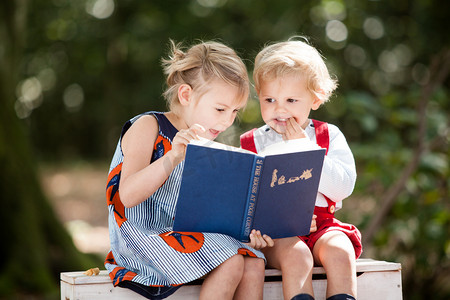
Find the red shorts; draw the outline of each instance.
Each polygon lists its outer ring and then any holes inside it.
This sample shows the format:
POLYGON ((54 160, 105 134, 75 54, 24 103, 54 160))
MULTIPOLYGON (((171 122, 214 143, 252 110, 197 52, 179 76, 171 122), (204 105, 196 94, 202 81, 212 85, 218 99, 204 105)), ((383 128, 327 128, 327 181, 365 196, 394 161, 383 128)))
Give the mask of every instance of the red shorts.
POLYGON ((348 237, 352 243, 355 251, 355 258, 358 258, 362 252, 361 233, 354 225, 350 224, 344 223, 334 218, 334 214, 329 213, 327 207, 317 207, 316 205, 314 212, 317 217, 316 221, 317 227, 317 231, 313 232, 306 236, 299 236, 307 245, 310 249, 312 251, 315 244, 320 237, 324 234, 331 231, 339 231, 345 233, 348 237))

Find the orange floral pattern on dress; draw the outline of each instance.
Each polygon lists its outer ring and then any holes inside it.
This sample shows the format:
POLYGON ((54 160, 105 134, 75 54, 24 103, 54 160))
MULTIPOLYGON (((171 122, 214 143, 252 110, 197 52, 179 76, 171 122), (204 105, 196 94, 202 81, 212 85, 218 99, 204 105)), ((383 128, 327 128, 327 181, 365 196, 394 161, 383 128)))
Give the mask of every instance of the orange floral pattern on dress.
POLYGON ((118 193, 121 172, 122 166, 122 162, 109 173, 107 181, 106 193, 107 203, 109 205, 113 205, 114 209, 114 215, 117 223, 119 227, 128 219, 125 216, 125 208, 123 204, 120 199, 119 192, 118 193))
POLYGON ((186 253, 192 253, 196 252, 202 248, 204 241, 204 234, 197 232, 177 232, 171 231, 159 235, 170 247, 179 252, 186 253))
POLYGON ((161 157, 167 153, 172 147, 170 140, 160 134, 157 138, 154 145, 154 157, 158 157, 157 158, 161 157))
POLYGON ((251 251, 245 248, 239 248, 238 250, 238 254, 245 256, 254 257, 256 258, 257 256, 251 251))

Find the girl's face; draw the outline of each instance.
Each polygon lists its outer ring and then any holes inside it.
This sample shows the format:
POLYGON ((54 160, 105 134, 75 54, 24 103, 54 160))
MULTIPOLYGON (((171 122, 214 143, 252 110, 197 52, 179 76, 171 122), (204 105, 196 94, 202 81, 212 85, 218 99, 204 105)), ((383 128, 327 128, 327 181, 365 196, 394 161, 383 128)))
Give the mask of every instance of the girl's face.
POLYGON ((308 119, 311 109, 316 110, 322 102, 307 89, 306 81, 303 77, 292 75, 285 75, 285 76, 267 80, 261 80, 260 89, 258 94, 260 103, 262 117, 265 123, 278 133, 282 134, 286 132, 287 119, 292 118, 301 126, 305 129, 308 123, 308 119))
MULTIPOLYGON (((185 106, 186 110, 185 111, 184 118, 187 126, 190 127, 195 124, 202 125, 205 129, 205 133, 202 134, 202 137, 213 140, 222 132, 232 125, 238 112, 245 104, 247 99, 243 99, 239 102, 239 92, 238 88, 223 81, 218 79, 213 79, 208 85, 207 90, 200 95, 194 101, 190 101, 189 105, 185 106)), ((195 89, 191 95, 195 96, 195 89)))

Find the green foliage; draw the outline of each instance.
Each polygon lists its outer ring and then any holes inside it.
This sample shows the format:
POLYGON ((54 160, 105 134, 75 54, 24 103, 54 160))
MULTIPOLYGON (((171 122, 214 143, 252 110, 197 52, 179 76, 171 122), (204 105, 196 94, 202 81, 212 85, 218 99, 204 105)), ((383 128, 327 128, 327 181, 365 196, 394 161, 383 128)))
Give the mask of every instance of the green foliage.
MULTIPOLYGON (((300 1, 176 0, 172 1, 102 1, 30 0, 25 55, 20 58, 20 81, 16 87, 17 94, 16 113, 28 126, 35 151, 43 160, 59 160, 79 157, 108 160, 113 152, 122 124, 133 115, 149 110, 166 110, 161 94, 165 85, 159 60, 167 53, 169 38, 189 44, 198 40, 218 39, 233 47, 244 58, 251 74, 253 57, 266 43, 283 40, 295 35, 306 36, 323 54, 329 67, 339 80, 340 87, 331 101, 312 116, 338 125, 347 137, 355 156, 359 176, 353 199, 344 203, 343 216, 365 230, 379 207, 388 188, 393 185, 413 158, 419 139, 418 126, 421 112, 426 115, 425 149, 417 167, 400 192, 392 209, 375 236, 374 247, 364 245, 375 258, 400 261, 403 265, 405 299, 421 299, 432 294, 434 299, 446 299, 450 294, 447 282, 450 278, 449 197, 449 78, 431 94, 429 103, 423 112, 417 108, 423 90, 434 78, 430 66, 432 58, 450 44, 447 31, 448 1, 366 1, 344 0, 300 1), (351 213, 355 206, 359 214, 351 213)), ((258 106, 254 94, 248 108, 241 115, 239 120, 223 139, 236 145, 238 135, 249 128, 261 125, 258 106)))

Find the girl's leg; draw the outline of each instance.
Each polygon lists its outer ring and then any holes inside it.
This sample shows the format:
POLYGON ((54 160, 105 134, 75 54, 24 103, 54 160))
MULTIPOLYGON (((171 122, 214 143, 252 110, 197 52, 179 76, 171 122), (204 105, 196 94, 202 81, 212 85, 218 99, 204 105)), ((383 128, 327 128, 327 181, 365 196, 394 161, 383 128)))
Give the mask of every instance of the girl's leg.
POLYGON ((263 294, 265 274, 265 264, 263 259, 251 257, 244 257, 244 271, 242 279, 237 288, 234 298, 235 300, 244 299, 248 299, 263 300, 263 294))
POLYGON ((329 297, 338 294, 350 294, 356 298, 357 291, 356 272, 356 262, 354 248, 349 238, 343 233, 339 231, 331 231, 326 233, 318 239, 313 248, 313 254, 316 264, 323 266, 327 276, 327 290, 326 295, 329 297))
POLYGON ((208 274, 203 283, 200 293, 199 300, 220 299, 232 299, 237 288, 242 278, 244 270, 244 259, 242 255, 234 255, 208 274))
POLYGON ((307 245, 297 237, 278 239, 274 240, 274 246, 270 248, 264 248, 263 251, 266 257, 269 266, 281 270, 282 274, 282 282, 284 299, 289 300, 295 296, 303 293, 313 295, 312 279, 313 259, 311 252, 307 245))

